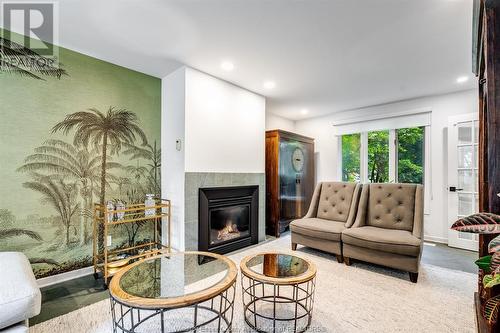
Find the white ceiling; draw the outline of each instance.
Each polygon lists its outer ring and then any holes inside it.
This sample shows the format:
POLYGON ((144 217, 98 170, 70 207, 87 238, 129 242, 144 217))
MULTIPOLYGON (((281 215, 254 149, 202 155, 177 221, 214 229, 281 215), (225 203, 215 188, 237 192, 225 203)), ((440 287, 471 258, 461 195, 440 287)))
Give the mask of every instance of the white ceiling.
POLYGON ((472 0, 128 0, 61 0, 59 4, 60 32, 59 41, 62 46, 159 77, 163 77, 184 64, 224 79, 268 97, 268 108, 271 112, 293 119, 297 119, 387 102, 472 88, 475 84, 471 74, 471 50, 472 0), (235 66, 234 71, 226 72, 219 67, 222 60, 231 60, 235 66), (270 91, 262 87, 265 80, 276 80, 276 87, 270 91), (465 84, 456 84, 456 78, 467 74, 472 78, 465 84), (300 114, 303 108, 310 110, 307 115, 300 114))

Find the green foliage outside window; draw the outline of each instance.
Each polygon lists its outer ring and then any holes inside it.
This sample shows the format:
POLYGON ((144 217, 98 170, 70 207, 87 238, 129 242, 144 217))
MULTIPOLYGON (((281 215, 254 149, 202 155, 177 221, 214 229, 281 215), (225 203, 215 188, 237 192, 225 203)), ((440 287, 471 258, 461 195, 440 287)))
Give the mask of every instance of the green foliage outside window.
POLYGON ((343 135, 342 138, 342 181, 355 182, 360 181, 360 135, 358 132, 357 134, 343 135))
MULTIPOLYGON (((424 127, 415 127, 413 128, 405 128, 396 130, 397 144, 397 164, 395 167, 397 171, 397 182, 404 183, 416 183, 423 184, 424 174, 424 127)), ((368 181, 374 183, 382 183, 389 182, 389 131, 374 131, 368 133, 368 181)), ((342 149, 342 180, 352 182, 361 181, 360 168, 360 158, 361 136, 360 132, 355 134, 344 135, 341 137, 342 149)))
POLYGON ((368 133, 368 178, 371 183, 384 183, 389 181, 389 131, 376 131, 368 133))
POLYGON ((413 128, 405 128, 397 130, 398 154, 398 182, 403 183, 415 183, 422 184, 424 175, 424 162, 423 158, 424 144, 424 127, 415 127, 413 128))

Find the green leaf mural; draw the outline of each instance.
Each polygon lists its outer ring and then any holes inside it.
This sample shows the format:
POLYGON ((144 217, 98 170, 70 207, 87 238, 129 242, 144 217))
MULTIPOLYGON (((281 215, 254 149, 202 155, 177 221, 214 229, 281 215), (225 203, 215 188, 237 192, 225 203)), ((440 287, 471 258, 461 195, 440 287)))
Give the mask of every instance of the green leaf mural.
POLYGON ((70 243, 70 237, 69 237, 72 219, 79 207, 76 201, 76 183, 68 183, 64 181, 62 177, 52 177, 36 175, 33 175, 34 181, 24 182, 23 186, 39 193, 42 195, 42 203, 52 206, 59 215, 61 221, 64 226, 66 235, 65 240, 67 247, 70 243))
MULTIPOLYGON (((138 117, 132 112, 112 106, 104 113, 95 108, 91 108, 87 111, 76 112, 67 116, 64 120, 56 124, 52 129, 52 133, 60 131, 67 135, 74 128, 74 137, 73 142, 75 146, 82 146, 88 148, 90 144, 96 149, 102 146, 101 153, 100 190, 99 202, 103 206, 105 205, 106 193, 106 182, 107 156, 109 147, 112 155, 120 152, 123 144, 134 144, 138 136, 142 141, 142 145, 147 145, 147 139, 145 134, 138 124, 138 117)), ((100 223, 98 231, 98 240, 99 252, 104 252, 104 226, 100 223)))
POLYGON ((42 240, 41 236, 37 233, 36 232, 24 229, 14 228, 10 228, 12 229, 6 229, 0 230, 0 240, 5 239, 12 237, 22 236, 26 236, 38 241, 42 240))
POLYGON ((23 77, 40 80, 43 80, 43 77, 51 77, 59 79, 64 75, 68 75, 66 71, 59 67, 55 67, 51 65, 47 65, 47 61, 43 61, 43 57, 32 50, 10 40, 0 36, 0 64, 3 71, 9 74, 17 75, 23 77), (30 59, 31 68, 29 70, 21 67, 15 64, 24 62, 25 57, 26 58, 30 59), (13 59, 16 61, 8 61, 8 59, 13 59))
MULTIPOLYGON (((42 146, 35 148, 35 153, 26 157, 24 165, 17 170, 23 172, 45 172, 54 177, 57 175, 62 175, 77 182, 78 189, 80 193, 81 200, 79 206, 80 240, 80 244, 87 244, 90 238, 91 223, 88 212, 91 211, 92 189, 99 184, 100 165, 101 157, 99 151, 95 149, 79 148, 72 145, 61 140, 54 139, 45 141, 42 146)), ((121 165, 110 161, 105 164, 107 170, 121 165)))
MULTIPOLYGON (((31 75, 0 75, 2 110, 3 121, 0 121, 0 152, 2 157, 0 187, 3 193, 0 209, 0 251, 20 251, 27 255, 38 278, 92 265, 92 204, 117 199, 130 203, 144 201, 146 193, 160 193, 161 174, 160 126, 161 114, 161 83, 160 79, 58 47, 59 61, 64 64, 64 70, 57 76, 32 73, 43 80, 33 80, 31 75), (140 180, 130 166, 142 172, 140 180)), ((112 229, 113 247, 125 244, 137 244, 151 237, 147 226, 137 225, 129 230, 118 227, 112 229)))

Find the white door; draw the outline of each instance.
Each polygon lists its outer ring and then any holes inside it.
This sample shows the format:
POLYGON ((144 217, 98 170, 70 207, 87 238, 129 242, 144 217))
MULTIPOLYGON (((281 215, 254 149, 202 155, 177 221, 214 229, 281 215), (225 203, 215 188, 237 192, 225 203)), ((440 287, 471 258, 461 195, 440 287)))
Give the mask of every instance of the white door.
MULTIPOLYGON (((448 219, 449 227, 459 218, 472 214, 478 211, 478 115, 474 113, 464 115, 449 117, 448 136, 448 219)), ((448 228, 449 232, 448 239, 448 246, 477 251, 478 249, 478 237, 476 234, 453 231, 448 228)))

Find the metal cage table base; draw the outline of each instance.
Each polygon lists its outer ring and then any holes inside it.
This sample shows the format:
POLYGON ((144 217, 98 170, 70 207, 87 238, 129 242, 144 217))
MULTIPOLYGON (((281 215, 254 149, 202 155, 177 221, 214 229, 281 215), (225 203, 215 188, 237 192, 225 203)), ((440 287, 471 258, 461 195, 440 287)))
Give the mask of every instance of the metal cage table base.
POLYGON ((242 288, 242 298, 245 323, 258 332, 295 332, 299 333, 304 332, 308 329, 311 323, 314 299, 315 282, 315 278, 305 282, 301 283, 287 285, 262 282, 242 274, 241 280, 242 288))
POLYGON ((236 280, 234 283, 226 290, 209 300, 188 306, 182 307, 163 309, 152 309, 132 307, 122 303, 111 295, 111 310, 114 333, 135 333, 156 332, 160 333, 201 332, 231 332, 234 310, 234 303, 236 280))

